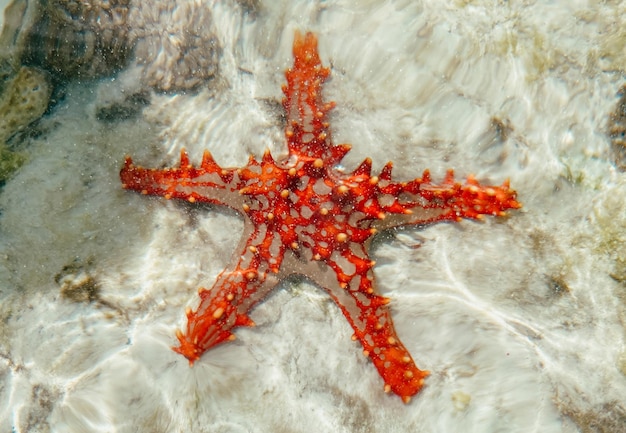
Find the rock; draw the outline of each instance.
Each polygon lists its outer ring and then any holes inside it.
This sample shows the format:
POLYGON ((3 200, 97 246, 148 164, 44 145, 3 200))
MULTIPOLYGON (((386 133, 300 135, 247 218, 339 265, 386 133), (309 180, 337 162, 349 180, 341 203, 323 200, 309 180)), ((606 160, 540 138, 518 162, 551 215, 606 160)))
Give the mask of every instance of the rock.
POLYGON ((4 143, 17 132, 23 129, 42 116, 47 109, 51 94, 51 87, 46 73, 36 68, 30 67, 22 67, 15 76, 9 79, 0 95, 0 143, 4 143))

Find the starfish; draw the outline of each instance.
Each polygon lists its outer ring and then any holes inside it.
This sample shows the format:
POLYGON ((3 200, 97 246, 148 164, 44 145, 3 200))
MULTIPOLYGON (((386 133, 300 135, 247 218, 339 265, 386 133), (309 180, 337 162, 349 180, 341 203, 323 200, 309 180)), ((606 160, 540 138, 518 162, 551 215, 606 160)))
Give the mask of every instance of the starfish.
POLYGON ((322 99, 322 85, 330 74, 330 69, 321 65, 315 34, 296 32, 293 45, 294 66, 285 72, 287 84, 283 86, 283 105, 286 115, 285 137, 289 154, 276 161, 267 149, 260 161, 251 155, 246 166, 239 168, 222 168, 206 150, 200 166, 191 165, 186 151, 182 149, 179 168, 149 169, 137 166, 128 155, 120 174, 123 188, 147 194, 196 203, 209 203, 228 206, 242 213, 244 220, 244 233, 230 264, 219 276, 211 289, 199 288, 200 302, 195 311, 187 307, 187 331, 176 330, 179 346, 172 349, 186 357, 191 365, 213 346, 235 339, 234 328, 255 325, 248 313, 284 279, 296 274, 305 276, 325 290, 340 309, 354 331, 352 339, 360 341, 364 355, 371 360, 384 381, 384 391, 396 393, 406 403, 421 389, 428 371, 420 370, 396 333, 389 308, 390 299, 381 295, 376 288, 373 270, 375 263, 370 257, 369 250, 372 238, 377 232, 404 225, 423 226, 434 222, 480 219, 485 215, 504 216, 507 210, 519 208, 515 193, 506 180, 501 186, 484 186, 471 176, 463 183, 455 181, 453 172, 449 170, 442 183, 433 183, 427 169, 420 178, 404 182, 392 181, 392 162, 387 163, 377 175, 372 174, 372 161, 368 157, 352 173, 346 173, 337 166, 351 148, 345 144, 333 145, 327 114, 335 105, 322 99))

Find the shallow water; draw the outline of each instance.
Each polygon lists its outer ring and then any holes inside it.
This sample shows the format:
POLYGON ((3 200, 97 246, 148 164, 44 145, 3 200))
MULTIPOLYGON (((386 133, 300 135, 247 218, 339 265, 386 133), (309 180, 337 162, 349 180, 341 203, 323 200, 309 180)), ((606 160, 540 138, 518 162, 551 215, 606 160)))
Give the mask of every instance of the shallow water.
POLYGON ((132 1, 128 23, 130 41, 155 50, 144 58, 131 57, 120 72, 92 78, 64 77, 60 99, 42 119, 8 143, 28 153, 28 160, 0 190, 0 431, 309 432, 617 432, 626 420, 626 353, 624 347, 624 174, 617 169, 608 124, 622 83, 624 6, 600 2, 532 1, 519 4, 472 1, 372 2, 260 2, 256 9, 236 2, 179 2, 178 8, 132 1), (333 69, 324 96, 338 104, 330 119, 334 141, 354 146, 342 164, 349 170, 369 155, 377 172, 390 159, 397 179, 413 179, 428 167, 437 181, 452 167, 461 178, 473 173, 483 182, 497 184, 508 178, 525 207, 506 218, 406 229, 377 236, 372 247, 379 290, 391 299, 396 330, 420 367, 431 371, 425 389, 407 405, 383 391, 382 380, 361 352, 344 317, 322 290, 307 281, 288 280, 252 313, 257 327, 237 330, 237 340, 206 353, 193 368, 169 347, 175 344, 174 330, 184 325, 184 308, 197 305, 197 287, 210 287, 227 264, 243 230, 243 218, 216 206, 190 206, 122 191, 118 175, 126 153, 145 166, 172 166, 184 146, 196 165, 207 147, 222 166, 244 165, 250 153, 259 156, 268 147, 275 156, 285 153, 280 101, 284 70, 292 64, 291 45, 295 28, 318 32, 321 60, 333 69), (176 53, 204 53, 181 40, 182 30, 201 20, 205 25, 195 33, 205 41, 214 36, 221 50, 207 50, 201 64, 217 61, 216 77, 197 76, 176 53))

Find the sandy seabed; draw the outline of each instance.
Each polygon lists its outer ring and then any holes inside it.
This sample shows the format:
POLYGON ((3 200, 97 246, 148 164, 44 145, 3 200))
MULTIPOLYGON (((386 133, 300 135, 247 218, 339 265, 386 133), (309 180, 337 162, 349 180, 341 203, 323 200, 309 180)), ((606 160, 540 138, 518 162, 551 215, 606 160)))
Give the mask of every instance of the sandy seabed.
MULTIPOLYGON (((149 104, 133 118, 99 119, 98 109, 141 85, 133 70, 91 82, 69 82, 64 97, 38 124, 28 146, 29 160, 0 191, 0 432, 470 432, 619 432, 626 422, 625 277, 626 179, 616 166, 607 124, 623 82, 626 5, 600 1, 367 1, 179 2, 210 10, 221 50, 217 77, 190 92, 151 92, 149 104), (253 312, 256 328, 237 330, 237 340, 208 352, 193 368, 172 350, 175 329, 184 325, 184 308, 197 302, 197 287, 209 287, 228 262, 242 232, 243 220, 234 212, 214 206, 194 207, 124 192, 117 177, 126 153, 146 166, 174 165, 183 146, 197 164, 206 147, 222 166, 237 166, 268 148, 275 156, 285 153, 280 102, 284 71, 292 62, 291 45, 295 29, 316 31, 323 63, 332 67, 324 96, 338 104, 330 118, 335 142, 354 145, 343 163, 349 170, 369 155, 376 171, 392 159, 397 180, 414 178, 426 168, 440 181, 448 168, 497 185, 508 178, 525 207, 506 218, 408 229, 379 235, 373 246, 379 290, 392 299, 392 313, 398 333, 420 367, 431 372, 424 390, 407 405, 383 391, 383 381, 353 341, 348 323, 324 292, 307 281, 287 281, 253 312)), ((156 16, 151 25, 155 35, 180 27, 156 16)), ((168 70, 171 59, 156 57, 152 70, 168 70)))

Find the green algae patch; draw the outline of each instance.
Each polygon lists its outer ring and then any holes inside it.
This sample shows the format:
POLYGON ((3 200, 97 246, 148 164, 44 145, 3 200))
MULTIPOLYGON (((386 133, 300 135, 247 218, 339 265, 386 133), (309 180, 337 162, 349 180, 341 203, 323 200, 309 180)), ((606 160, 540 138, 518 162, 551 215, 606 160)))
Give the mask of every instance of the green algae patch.
POLYGON ((19 169, 26 160, 25 153, 10 150, 7 143, 15 134, 28 128, 30 124, 39 119, 47 110, 51 94, 51 86, 46 73, 32 67, 22 67, 15 75, 8 77, 3 86, 0 95, 0 183, 5 182, 13 173, 19 169))
POLYGON ((26 156, 20 152, 14 152, 10 150, 4 146, 0 146, 0 183, 4 182, 16 171, 21 167, 26 160, 26 156))

